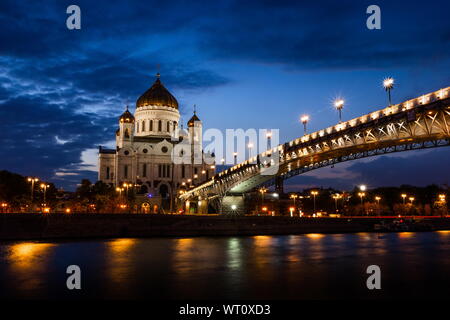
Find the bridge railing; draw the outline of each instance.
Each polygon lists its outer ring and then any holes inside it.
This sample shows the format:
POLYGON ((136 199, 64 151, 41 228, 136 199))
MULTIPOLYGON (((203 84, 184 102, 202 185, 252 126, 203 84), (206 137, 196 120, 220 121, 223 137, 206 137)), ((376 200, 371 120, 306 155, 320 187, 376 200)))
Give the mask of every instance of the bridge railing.
MULTIPOLYGON (((450 95, 450 86, 403 102, 398 104, 392 105, 382 109, 374 111, 364 115, 329 127, 303 136, 290 141, 287 144, 291 147, 333 134, 338 133, 343 130, 356 127, 365 123, 388 116, 414 109, 423 105, 448 98, 450 95)), ((263 152, 219 173, 206 183, 196 187, 185 193, 190 193, 199 190, 204 187, 211 187, 214 182, 223 178, 228 177, 233 174, 239 172, 241 168, 248 168, 249 165, 256 164, 258 157, 264 158, 277 152, 283 152, 285 144, 281 144, 263 152)))
MULTIPOLYGON (((369 122, 369 121, 378 119, 398 113, 410 110, 423 105, 426 104, 444 99, 450 96, 450 86, 421 96, 416 98, 405 101, 401 103, 384 108, 344 122, 339 123, 335 125, 300 137, 288 142, 289 146, 292 146, 307 142, 311 140, 331 134, 369 122)), ((283 150, 283 145, 279 145, 271 149, 267 150, 260 154, 248 159, 245 161, 219 173, 219 177, 230 173, 237 170, 246 165, 256 162, 258 156, 265 157, 272 153, 283 150)))

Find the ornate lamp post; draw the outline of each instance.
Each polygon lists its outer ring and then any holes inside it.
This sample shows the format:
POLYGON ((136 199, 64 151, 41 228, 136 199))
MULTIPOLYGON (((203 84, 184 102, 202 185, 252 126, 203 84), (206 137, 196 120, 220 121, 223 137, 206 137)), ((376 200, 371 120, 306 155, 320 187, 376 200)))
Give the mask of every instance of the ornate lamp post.
POLYGON ((44 190, 44 206, 46 206, 46 192, 48 187, 49 187, 51 186, 44 183, 43 182, 40 186, 40 188, 44 190))
POLYGON ((407 194, 401 194, 401 196, 403 200, 403 205, 405 205, 405 201, 407 196, 407 194))
POLYGON ((271 147, 271 141, 272 133, 271 131, 266 133, 267 143, 267 149, 268 151, 271 147))
POLYGON ((303 115, 300 120, 304 127, 304 135, 306 135, 307 131, 307 124, 309 121, 309 116, 307 115, 303 115))
POLYGON ((34 196, 34 188, 35 182, 39 181, 39 179, 37 178, 30 177, 26 180, 31 183, 31 202, 33 202, 34 196))
POLYGON ((342 199, 342 195, 341 195, 337 193, 338 194, 335 194, 332 196, 335 201, 335 209, 337 213, 338 211, 338 201, 341 197, 342 199))
POLYGON ((249 142, 247 146, 249 150, 249 158, 253 157, 252 156, 252 153, 253 143, 250 142, 250 144, 249 142))
POLYGON ((334 106, 339 113, 339 123, 343 122, 342 121, 342 110, 344 107, 344 103, 346 102, 342 99, 336 99, 334 102, 334 106))
POLYGON ((364 193, 366 192, 359 192, 358 195, 359 196, 361 200, 362 212, 364 212, 364 204, 363 200, 366 194, 364 193))
POLYGON ((296 194, 292 194, 291 193, 290 198, 293 199, 293 206, 296 207, 296 200, 298 197, 298 195, 296 194))
POLYGON ((391 91, 394 87, 394 79, 390 77, 389 77, 383 80, 383 86, 387 92, 388 93, 388 97, 389 105, 392 105, 391 98, 391 91))

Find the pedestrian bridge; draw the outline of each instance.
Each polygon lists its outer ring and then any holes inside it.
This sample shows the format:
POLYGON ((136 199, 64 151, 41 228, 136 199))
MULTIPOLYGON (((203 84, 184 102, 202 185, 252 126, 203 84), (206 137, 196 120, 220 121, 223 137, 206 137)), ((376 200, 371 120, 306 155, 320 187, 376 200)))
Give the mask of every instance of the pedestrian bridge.
POLYGON ((302 136, 296 139, 277 146, 215 175, 212 179, 187 191, 179 196, 180 201, 185 201, 197 199, 204 200, 217 199, 221 201, 225 195, 242 194, 260 186, 269 186, 305 172, 347 161, 396 152, 438 147, 450 145, 450 87, 449 87, 379 110, 374 111, 357 118, 302 136))

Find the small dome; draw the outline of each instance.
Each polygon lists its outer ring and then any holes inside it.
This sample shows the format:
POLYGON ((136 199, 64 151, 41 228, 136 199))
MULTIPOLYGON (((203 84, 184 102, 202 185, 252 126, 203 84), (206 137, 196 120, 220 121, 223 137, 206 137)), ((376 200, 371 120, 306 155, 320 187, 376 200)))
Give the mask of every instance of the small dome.
POLYGON ((157 73, 157 78, 153 85, 142 95, 138 99, 136 103, 136 108, 143 107, 149 105, 164 106, 173 108, 178 109, 178 103, 174 96, 164 87, 159 78, 161 76, 157 73))
POLYGON ((196 122, 200 122, 201 121, 196 114, 196 112, 194 112, 194 114, 188 122, 187 125, 188 123, 188 127, 190 127, 194 126, 195 121, 196 122))
POLYGON ((130 123, 134 123, 134 117, 129 111, 127 105, 126 110, 120 117, 119 120, 121 122, 130 123))

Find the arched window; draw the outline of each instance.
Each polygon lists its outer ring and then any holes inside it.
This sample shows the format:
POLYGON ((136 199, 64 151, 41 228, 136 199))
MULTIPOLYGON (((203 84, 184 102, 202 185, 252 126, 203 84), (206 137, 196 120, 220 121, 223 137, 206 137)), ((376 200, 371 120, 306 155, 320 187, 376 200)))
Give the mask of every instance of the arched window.
POLYGON ((142 121, 142 132, 145 132, 146 128, 145 127, 145 121, 146 120, 142 121))
POLYGON ((143 177, 147 177, 147 164, 144 163, 143 166, 143 177))
POLYGON ((108 179, 109 181, 110 177, 110 168, 108 165, 106 168, 106 179, 108 179))
POLYGON ((177 125, 178 125, 176 121, 174 122, 173 123, 173 130, 175 131, 177 129, 177 125))
POLYGON ((139 130, 139 122, 136 122, 136 131, 138 134, 139 130))
POLYGON ((128 128, 126 129, 125 130, 125 135, 124 133, 125 138, 129 138, 130 137, 128 128))
POLYGON ((170 121, 167 121, 166 126, 166 131, 169 132, 170 132, 170 121))
POLYGON ((159 120, 158 123, 158 131, 161 132, 162 130, 162 120, 159 120))
POLYGON ((152 131, 153 131, 153 120, 150 120, 150 126, 149 130, 152 131))

